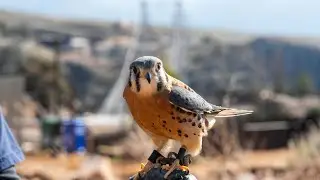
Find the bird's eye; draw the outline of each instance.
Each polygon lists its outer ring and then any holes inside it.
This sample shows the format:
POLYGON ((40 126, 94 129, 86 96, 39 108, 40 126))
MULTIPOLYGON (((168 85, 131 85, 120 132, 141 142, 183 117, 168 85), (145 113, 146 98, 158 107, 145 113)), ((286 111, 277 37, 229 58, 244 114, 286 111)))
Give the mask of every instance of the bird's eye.
POLYGON ((157 66, 156 67, 158 71, 161 69, 161 63, 157 63, 157 66))
POLYGON ((138 70, 134 65, 132 68, 132 69, 135 75, 136 73, 137 75, 138 70))

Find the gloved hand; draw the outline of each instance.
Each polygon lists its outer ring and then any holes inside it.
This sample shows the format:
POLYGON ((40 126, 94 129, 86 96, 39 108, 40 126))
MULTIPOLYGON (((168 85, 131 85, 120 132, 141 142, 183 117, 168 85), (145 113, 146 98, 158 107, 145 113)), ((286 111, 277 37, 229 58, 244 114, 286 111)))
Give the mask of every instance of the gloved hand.
MULTIPOLYGON (((145 176, 139 179, 140 180, 164 180, 164 175, 168 172, 160 167, 157 168, 153 168, 149 171, 147 172, 145 176)), ((197 180, 197 179, 194 175, 190 174, 187 172, 180 170, 175 170, 169 175, 168 180, 197 180)), ((133 177, 130 177, 129 180, 133 180, 133 177)))

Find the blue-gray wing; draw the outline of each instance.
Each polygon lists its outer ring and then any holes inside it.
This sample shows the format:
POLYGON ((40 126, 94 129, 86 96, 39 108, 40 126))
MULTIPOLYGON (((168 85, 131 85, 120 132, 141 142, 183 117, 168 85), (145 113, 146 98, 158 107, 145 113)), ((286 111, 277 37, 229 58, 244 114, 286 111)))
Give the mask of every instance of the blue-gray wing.
POLYGON ((170 93, 169 94, 169 101, 173 104, 182 108, 189 111, 200 113, 211 113, 217 110, 218 110, 220 113, 221 109, 219 110, 218 106, 215 106, 209 103, 203 98, 200 95, 193 91, 191 91, 179 86, 173 86, 170 93))

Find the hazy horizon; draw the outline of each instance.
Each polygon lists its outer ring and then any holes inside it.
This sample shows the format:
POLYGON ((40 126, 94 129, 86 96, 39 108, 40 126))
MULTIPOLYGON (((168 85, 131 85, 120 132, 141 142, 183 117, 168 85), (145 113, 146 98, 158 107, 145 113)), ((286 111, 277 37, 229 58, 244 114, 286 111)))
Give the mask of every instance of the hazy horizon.
MULTIPOLYGON (((183 5, 187 26, 195 28, 214 29, 225 29, 237 32, 260 34, 311 36, 320 36, 320 23, 316 23, 320 16, 317 7, 320 7, 320 1, 312 0, 297 0, 293 1, 285 0, 272 0, 261 2, 250 0, 244 0, 235 2, 231 0, 220 1, 214 0, 184 0, 183 5)), ((74 0, 57 0, 53 1, 47 0, 31 0, 25 3, 21 0, 13 0, 9 1, 0 1, 0 9, 10 11, 39 14, 43 14, 62 18, 91 19, 111 21, 123 20, 136 22, 140 21, 140 0, 132 0, 128 1, 122 0, 113 1, 93 0, 85 3, 74 0)), ((149 19, 152 24, 170 26, 172 22, 175 1, 169 0, 148 0, 149 19)))

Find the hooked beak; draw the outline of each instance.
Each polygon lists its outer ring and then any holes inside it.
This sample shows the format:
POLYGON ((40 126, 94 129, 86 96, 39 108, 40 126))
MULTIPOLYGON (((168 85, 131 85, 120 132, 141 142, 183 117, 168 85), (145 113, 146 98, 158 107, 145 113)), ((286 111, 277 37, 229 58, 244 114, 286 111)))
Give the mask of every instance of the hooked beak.
POLYGON ((148 71, 145 75, 145 77, 150 85, 151 81, 152 76, 148 71))

